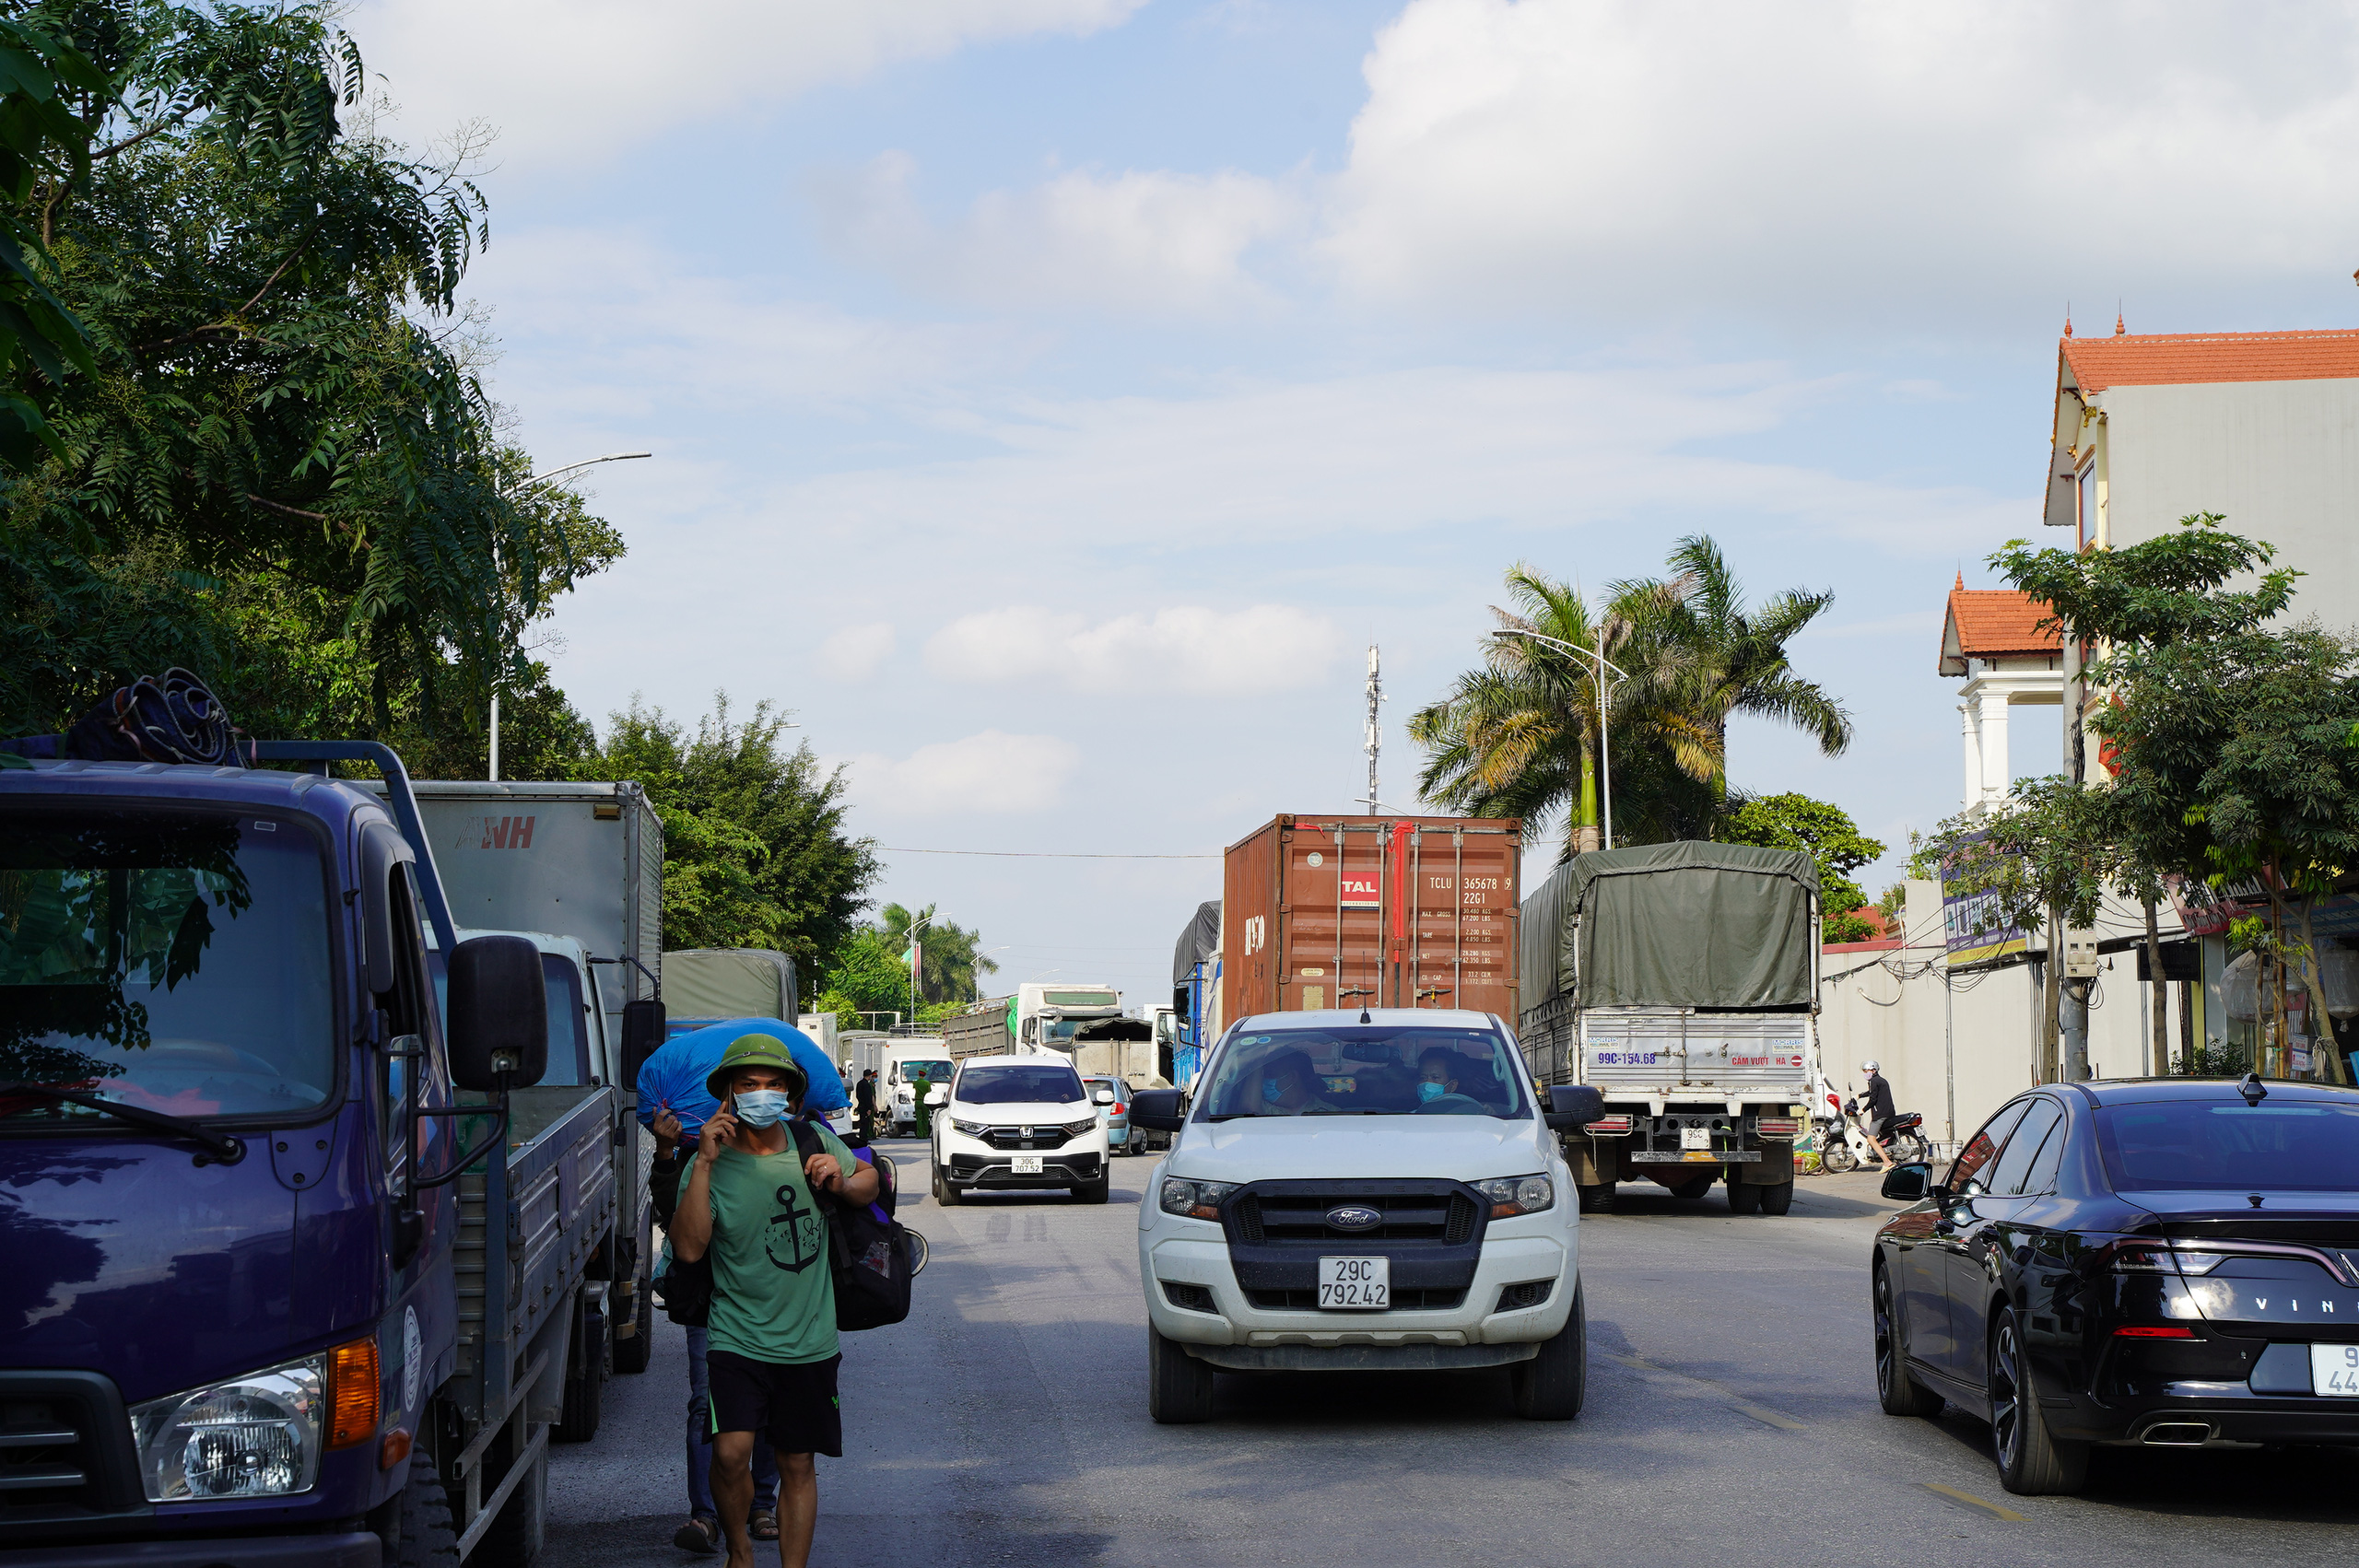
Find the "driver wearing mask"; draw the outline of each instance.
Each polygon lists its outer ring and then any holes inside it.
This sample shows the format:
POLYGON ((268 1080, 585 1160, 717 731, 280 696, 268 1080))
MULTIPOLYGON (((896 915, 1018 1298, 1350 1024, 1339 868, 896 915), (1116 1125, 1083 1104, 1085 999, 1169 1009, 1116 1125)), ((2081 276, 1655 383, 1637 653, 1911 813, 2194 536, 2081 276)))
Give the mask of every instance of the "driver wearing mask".
POLYGON ((1323 1084, 1309 1056, 1297 1049, 1282 1052, 1263 1063, 1261 1071, 1258 1113, 1263 1115, 1297 1115, 1336 1112, 1341 1108, 1317 1096, 1323 1084))
POLYGON ((1420 1059, 1420 1070, 1416 1091, 1419 1103, 1414 1111, 1424 1114, 1462 1114, 1483 1110, 1479 1101, 1461 1093, 1459 1074, 1463 1065, 1461 1058, 1438 1046, 1426 1051, 1420 1059))

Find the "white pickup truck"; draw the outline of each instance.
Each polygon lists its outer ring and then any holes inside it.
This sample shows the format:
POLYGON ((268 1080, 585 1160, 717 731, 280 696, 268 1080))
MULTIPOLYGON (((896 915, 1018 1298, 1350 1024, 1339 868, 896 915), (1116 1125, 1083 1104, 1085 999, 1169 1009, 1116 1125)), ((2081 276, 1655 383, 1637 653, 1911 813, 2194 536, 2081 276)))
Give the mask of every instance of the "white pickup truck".
POLYGON ((1594 1089, 1567 1086, 1543 1109, 1510 1034, 1490 1014, 1428 1008, 1270 1013, 1238 1020, 1222 1037, 1188 1102, 1178 1090, 1142 1090, 1132 1098, 1133 1124, 1174 1135, 1141 1209, 1139 1249, 1149 1325, 1149 1411, 1157 1422, 1208 1420, 1217 1372, 1508 1369, 1519 1414, 1568 1420, 1581 1409, 1586 1372, 1585 1318, 1579 1270, 1579 1210, 1557 1136, 1600 1112, 1594 1089))

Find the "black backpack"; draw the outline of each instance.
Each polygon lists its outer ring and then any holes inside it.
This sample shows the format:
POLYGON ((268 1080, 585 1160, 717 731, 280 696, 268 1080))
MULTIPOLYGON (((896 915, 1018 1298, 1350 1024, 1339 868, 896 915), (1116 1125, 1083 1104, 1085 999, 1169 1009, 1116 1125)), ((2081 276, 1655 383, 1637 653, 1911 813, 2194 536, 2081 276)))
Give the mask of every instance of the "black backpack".
MULTIPOLYGON (((827 1216, 839 1331, 864 1330, 904 1321, 910 1311, 913 1278, 921 1264, 912 1234, 891 1216, 897 1204, 891 1166, 879 1156, 876 1164, 881 1187, 877 1204, 888 1217, 880 1223, 868 1205, 854 1205, 815 1195, 827 1216)), ((792 1124, 799 1155, 805 1159, 826 1150, 816 1130, 799 1119, 792 1124)))

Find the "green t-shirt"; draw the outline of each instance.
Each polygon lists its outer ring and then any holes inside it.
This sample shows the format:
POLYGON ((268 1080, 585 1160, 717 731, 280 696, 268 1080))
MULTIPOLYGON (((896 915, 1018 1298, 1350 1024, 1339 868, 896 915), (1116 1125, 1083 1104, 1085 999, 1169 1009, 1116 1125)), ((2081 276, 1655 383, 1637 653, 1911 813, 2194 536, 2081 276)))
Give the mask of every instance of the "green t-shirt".
MULTIPOLYGON (((827 1224, 803 1172, 802 1158, 791 1138, 784 1151, 757 1157, 725 1147, 717 1153, 709 1184, 713 1232, 710 1246, 715 1288, 709 1326, 709 1346, 771 1364, 799 1364, 824 1361, 839 1352, 827 1224)), ((814 1127, 826 1152, 837 1156, 848 1176, 857 1169, 851 1151, 826 1129, 814 1127)))

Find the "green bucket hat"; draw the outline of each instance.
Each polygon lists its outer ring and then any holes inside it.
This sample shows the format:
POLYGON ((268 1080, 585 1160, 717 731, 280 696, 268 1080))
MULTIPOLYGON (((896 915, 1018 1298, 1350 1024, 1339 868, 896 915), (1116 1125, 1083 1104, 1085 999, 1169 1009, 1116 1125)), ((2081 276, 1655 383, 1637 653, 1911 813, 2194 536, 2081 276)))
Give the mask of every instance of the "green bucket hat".
POLYGON ((720 1063, 708 1076, 705 1086, 715 1100, 726 1100, 730 1078, 740 1070, 756 1066, 780 1069, 788 1076, 790 1096, 799 1101, 807 1089, 808 1080, 805 1071, 794 1061, 785 1043, 771 1036, 756 1033, 740 1036, 729 1045, 720 1063))

